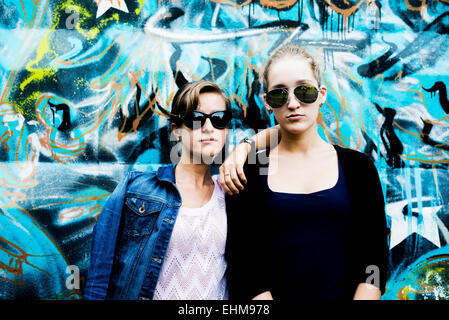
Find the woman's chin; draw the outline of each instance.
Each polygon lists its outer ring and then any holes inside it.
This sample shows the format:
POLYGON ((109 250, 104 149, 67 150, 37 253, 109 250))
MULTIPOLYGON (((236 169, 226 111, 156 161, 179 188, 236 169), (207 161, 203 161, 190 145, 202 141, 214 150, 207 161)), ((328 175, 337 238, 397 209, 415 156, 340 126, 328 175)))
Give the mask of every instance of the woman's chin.
POLYGON ((202 150, 202 156, 204 159, 211 158, 215 157, 218 153, 220 151, 214 150, 202 150))
POLYGON ((198 164, 209 164, 211 163, 213 159, 218 153, 216 150, 208 150, 202 149, 201 152, 195 153, 192 155, 193 163, 198 164))
POLYGON ((223 147, 222 145, 220 148, 216 145, 211 145, 209 146, 203 146, 201 149, 201 154, 207 155, 211 155, 211 154, 215 155, 219 153, 223 147))
POLYGON ((309 128, 303 123, 285 123, 280 126, 288 133, 294 135, 299 135, 304 133, 309 128))

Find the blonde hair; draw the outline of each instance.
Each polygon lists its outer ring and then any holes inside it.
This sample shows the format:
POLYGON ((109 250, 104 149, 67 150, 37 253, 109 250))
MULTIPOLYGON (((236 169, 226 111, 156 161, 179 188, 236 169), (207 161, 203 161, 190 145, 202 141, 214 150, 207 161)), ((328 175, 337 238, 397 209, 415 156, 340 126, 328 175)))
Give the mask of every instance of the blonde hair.
POLYGON ((180 125, 184 117, 191 115, 193 111, 197 109, 199 101, 200 94, 205 93, 216 93, 222 96, 225 102, 226 110, 231 110, 230 100, 221 88, 216 84, 212 82, 204 80, 195 81, 187 83, 180 88, 176 93, 173 99, 171 110, 170 121, 176 125, 180 125))
POLYGON ((271 68, 272 64, 284 57, 298 57, 302 58, 308 62, 317 81, 320 88, 321 84, 321 69, 319 64, 317 60, 308 52, 302 47, 297 45, 289 45, 278 48, 273 52, 268 60, 263 73, 263 88, 264 92, 267 92, 268 86, 268 74, 271 68))

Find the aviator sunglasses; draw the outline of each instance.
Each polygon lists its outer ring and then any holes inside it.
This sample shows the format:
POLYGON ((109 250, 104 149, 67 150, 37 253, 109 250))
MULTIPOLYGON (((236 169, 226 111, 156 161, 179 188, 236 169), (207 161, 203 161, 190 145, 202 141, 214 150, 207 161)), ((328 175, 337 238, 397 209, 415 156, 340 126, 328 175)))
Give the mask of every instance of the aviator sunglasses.
POLYGON ((204 113, 199 111, 193 111, 191 115, 183 118, 183 122, 188 128, 193 129, 197 129, 202 127, 205 123, 207 118, 209 118, 213 127, 217 129, 224 129, 228 127, 232 118, 232 113, 227 110, 225 111, 216 111, 209 114, 204 113))
MULTIPOLYGON (((309 104, 313 103, 317 100, 319 92, 315 86, 311 85, 300 85, 294 88, 293 92, 296 98, 302 103, 309 104)), ((267 104, 273 108, 280 108, 286 103, 288 99, 289 93, 287 88, 276 88, 266 93, 266 98, 267 104)))

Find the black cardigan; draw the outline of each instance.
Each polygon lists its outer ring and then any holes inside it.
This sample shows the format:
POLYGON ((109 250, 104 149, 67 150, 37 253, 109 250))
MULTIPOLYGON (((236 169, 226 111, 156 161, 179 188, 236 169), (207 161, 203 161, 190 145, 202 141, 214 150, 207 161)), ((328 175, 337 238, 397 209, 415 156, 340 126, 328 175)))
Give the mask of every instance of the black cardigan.
MULTIPOLYGON (((343 168, 349 195, 351 209, 345 235, 345 299, 352 299, 358 284, 364 282, 373 283, 368 279, 374 272, 367 266, 374 265, 379 267, 380 275, 379 287, 383 295, 387 278, 388 258, 389 253, 388 242, 389 230, 386 225, 385 204, 381 185, 376 167, 368 156, 358 151, 334 145, 343 168)), ((226 196, 226 205, 228 217, 228 232, 225 255, 228 265, 227 271, 229 294, 229 299, 250 299, 259 294, 270 289, 270 274, 276 271, 276 256, 267 256, 270 251, 270 221, 261 203, 259 196, 257 176, 261 167, 260 159, 267 159, 268 153, 264 151, 258 154, 256 164, 245 164, 244 170, 248 181, 244 189, 238 195, 226 196)), ((248 159, 256 159, 255 154, 251 154, 248 159)))

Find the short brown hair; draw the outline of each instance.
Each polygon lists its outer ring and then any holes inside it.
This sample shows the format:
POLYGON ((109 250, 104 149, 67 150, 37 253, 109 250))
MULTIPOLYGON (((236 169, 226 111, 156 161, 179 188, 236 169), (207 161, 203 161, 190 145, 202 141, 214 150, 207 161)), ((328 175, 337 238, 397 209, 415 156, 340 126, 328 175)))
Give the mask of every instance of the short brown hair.
POLYGON ((231 110, 230 100, 221 88, 216 84, 212 82, 204 80, 195 81, 187 83, 180 88, 176 93, 173 99, 171 110, 170 121, 177 125, 181 125, 184 117, 191 115, 193 111, 197 109, 199 101, 200 94, 205 93, 216 93, 222 96, 225 102, 226 110, 231 110))
POLYGON ((271 68, 271 65, 278 60, 286 56, 293 57, 300 57, 304 59, 309 63, 315 77, 318 83, 318 86, 321 86, 321 70, 319 65, 316 59, 302 47, 297 45, 289 45, 278 48, 273 52, 268 60, 263 73, 263 86, 264 92, 267 92, 268 86, 268 74, 271 68))

